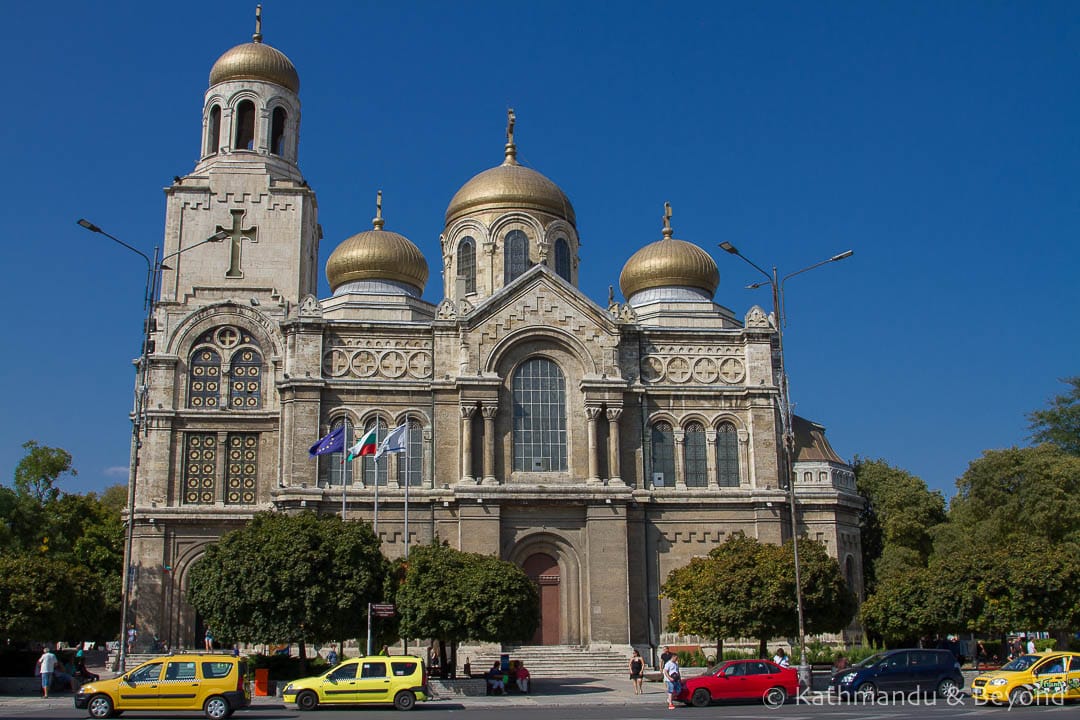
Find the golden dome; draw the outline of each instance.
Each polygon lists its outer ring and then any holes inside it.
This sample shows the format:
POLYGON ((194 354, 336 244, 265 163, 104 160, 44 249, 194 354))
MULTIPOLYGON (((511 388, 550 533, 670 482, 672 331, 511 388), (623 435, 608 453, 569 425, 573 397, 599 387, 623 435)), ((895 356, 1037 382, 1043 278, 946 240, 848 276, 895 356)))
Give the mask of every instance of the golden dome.
POLYGON ((267 81, 287 88, 297 94, 299 90, 299 77, 293 64, 284 54, 272 47, 262 43, 261 20, 261 4, 256 9, 256 28, 252 42, 236 46, 224 53, 215 63, 211 70, 209 80, 210 86, 229 80, 258 80, 267 81))
POLYGON ((664 238, 640 249, 626 262, 620 276, 620 285, 624 298, 629 299, 638 292, 657 287, 690 287, 706 290, 711 298, 719 284, 719 275, 716 263, 709 254, 694 244, 673 238, 670 223, 670 205, 665 203, 664 238))
POLYGON ((510 109, 504 162, 500 165, 477 174, 462 186, 452 198, 446 211, 445 222, 449 225, 464 215, 482 210, 533 210, 547 212, 574 225, 576 221, 574 210, 568 198, 558 186, 539 172, 519 165, 516 159, 516 146, 513 140, 514 115, 510 109))
POLYGON ((332 253, 326 264, 326 276, 332 291, 349 282, 361 280, 389 280, 403 283, 416 288, 422 293, 429 274, 427 263, 419 249, 407 238, 399 234, 381 229, 384 223, 381 213, 381 195, 380 191, 377 215, 373 222, 374 229, 356 234, 343 241, 332 253))

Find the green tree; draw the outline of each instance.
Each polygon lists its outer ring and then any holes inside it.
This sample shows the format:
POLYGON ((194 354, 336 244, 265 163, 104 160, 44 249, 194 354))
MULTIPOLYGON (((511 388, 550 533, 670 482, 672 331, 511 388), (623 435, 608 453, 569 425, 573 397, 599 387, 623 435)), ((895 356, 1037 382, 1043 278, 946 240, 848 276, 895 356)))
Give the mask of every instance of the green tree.
POLYGON ((190 569, 189 602, 223 638, 247 642, 297 642, 302 645, 365 636, 367 603, 381 601, 390 567, 369 524, 343 521, 339 518, 306 512, 296 515, 262 513, 255 515, 250 523, 221 537, 220 541, 207 547, 205 555, 190 569))
POLYGON ((71 466, 72 456, 63 449, 40 446, 36 441, 30 440, 22 445, 28 454, 16 466, 14 483, 16 492, 31 496, 42 504, 56 499, 60 492, 56 484, 60 477, 66 474, 76 475, 77 473, 71 466))
POLYGON ((525 641, 534 634, 539 622, 539 597, 535 586, 519 567, 491 556, 459 551, 444 543, 435 542, 411 548, 405 574, 396 596, 401 631, 405 636, 430 638, 440 641, 440 654, 449 646, 451 651, 450 664, 442 657, 441 667, 456 665, 456 648, 459 643, 471 640, 483 642, 504 642, 525 641))
POLYGON ((92 576, 86 569, 62 560, 40 555, 24 554, 16 556, 0 556, 0 631, 4 637, 19 640, 83 640, 90 636, 87 624, 102 616, 104 609, 103 599, 92 576))
POLYGON ((1080 375, 1061 380, 1072 389, 1052 398, 1048 408, 1031 412, 1027 415, 1032 433, 1032 439, 1040 443, 1051 443, 1073 455, 1080 455, 1080 375))
POLYGON ((944 496, 936 491, 930 491, 923 480, 902 469, 891 466, 885 460, 856 457, 854 464, 857 489, 866 500, 862 533, 864 588, 867 595, 872 595, 879 579, 911 567, 924 567, 933 549, 932 529, 946 520, 944 496))
MULTIPOLYGON (((764 644, 772 637, 797 635, 798 625, 795 598, 794 555, 791 541, 781 546, 762 542, 736 532, 704 558, 695 558, 687 565, 672 571, 661 589, 662 595, 672 601, 667 625, 672 631, 717 637, 717 655, 722 656, 722 640, 728 636, 759 637, 759 652, 764 652, 764 644)), ((844 628, 855 614, 856 600, 843 578, 838 564, 821 543, 802 539, 799 543, 801 580, 806 628, 809 633, 835 632, 844 628)))

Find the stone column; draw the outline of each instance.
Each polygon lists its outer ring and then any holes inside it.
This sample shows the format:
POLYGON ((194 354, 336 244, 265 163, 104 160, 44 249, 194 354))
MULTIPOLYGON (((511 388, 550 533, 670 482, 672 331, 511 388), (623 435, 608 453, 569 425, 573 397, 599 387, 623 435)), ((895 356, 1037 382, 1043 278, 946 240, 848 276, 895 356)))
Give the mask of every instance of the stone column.
POLYGON ((472 465, 472 419, 476 410, 476 405, 460 405, 460 410, 462 421, 461 435, 462 439, 462 450, 461 465, 462 469, 460 483, 465 484, 475 484, 477 479, 473 476, 472 465))
POLYGON ((482 485, 494 485, 498 483, 494 475, 495 465, 495 416, 498 409, 497 405, 484 404, 481 408, 484 422, 484 464, 482 485))
POLYGON ((752 485, 749 445, 749 433, 744 430, 737 431, 739 454, 739 482, 741 486, 748 486, 752 485))
POLYGON ((687 489, 685 471, 685 431, 681 429, 674 429, 673 434, 675 446, 674 448, 675 476, 677 489, 687 489))
POLYGON ((592 405, 586 405, 585 410, 587 418, 588 456, 588 475, 586 481, 589 484, 601 484, 602 481, 599 476, 599 453, 597 433, 597 422, 602 410, 600 406, 592 405))
POLYGON ((620 463, 620 449, 619 420, 623 408, 609 408, 605 411, 608 422, 609 464, 609 485, 626 485, 621 478, 620 463))
POLYGON ((707 447, 707 477, 706 486, 711 488, 720 486, 719 485, 717 446, 717 431, 713 429, 707 429, 705 432, 707 447))

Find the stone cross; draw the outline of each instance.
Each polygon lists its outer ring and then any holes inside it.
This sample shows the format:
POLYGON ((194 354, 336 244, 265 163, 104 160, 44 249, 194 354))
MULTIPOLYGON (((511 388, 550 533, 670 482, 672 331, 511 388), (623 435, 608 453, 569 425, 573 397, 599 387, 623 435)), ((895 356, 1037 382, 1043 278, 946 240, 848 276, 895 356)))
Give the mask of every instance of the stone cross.
POLYGON ((220 225, 215 227, 218 232, 227 232, 231 242, 230 265, 226 273, 226 278, 243 278, 243 273, 241 267, 241 245, 244 238, 249 239, 253 243, 257 242, 257 227, 253 226, 245 229, 242 228, 242 219, 245 213, 244 209, 231 209, 232 221, 232 228, 226 228, 220 225))

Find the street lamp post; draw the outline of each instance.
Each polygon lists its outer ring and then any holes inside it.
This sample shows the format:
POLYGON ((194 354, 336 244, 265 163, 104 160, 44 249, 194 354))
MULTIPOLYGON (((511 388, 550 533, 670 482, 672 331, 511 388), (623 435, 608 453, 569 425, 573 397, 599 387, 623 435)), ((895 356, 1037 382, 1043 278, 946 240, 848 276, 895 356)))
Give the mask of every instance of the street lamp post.
POLYGON ((747 286, 752 289, 768 284, 772 291, 773 319, 777 335, 777 348, 779 360, 779 399, 783 445, 784 449, 782 475, 787 478, 795 578, 795 588, 800 656, 798 671, 800 686, 811 688, 811 673, 806 650, 805 619, 799 553, 794 467, 795 453, 795 443, 788 377, 786 371, 783 340, 783 329, 785 325, 784 285, 788 279, 826 264, 839 261, 851 256, 853 251, 849 250, 789 274, 778 280, 778 271, 775 265, 769 273, 745 256, 731 242, 722 242, 718 246, 729 254, 735 255, 766 276, 766 281, 747 286))
POLYGON ((142 444, 140 433, 144 438, 148 431, 146 416, 149 385, 149 357, 151 350, 152 335, 156 331, 155 322, 156 295, 162 271, 170 269, 164 261, 207 243, 222 241, 228 237, 227 231, 220 231, 202 241, 159 258, 160 248, 155 246, 152 259, 140 250, 126 243, 85 219, 78 219, 77 224, 87 230, 104 236, 140 256, 146 262, 146 280, 144 292, 144 305, 143 342, 138 368, 138 376, 132 416, 132 446, 130 460, 127 509, 128 513, 125 542, 122 597, 120 644, 118 665, 119 673, 126 670, 127 648, 126 636, 132 579, 132 561, 136 488, 138 474, 139 454, 142 444))

